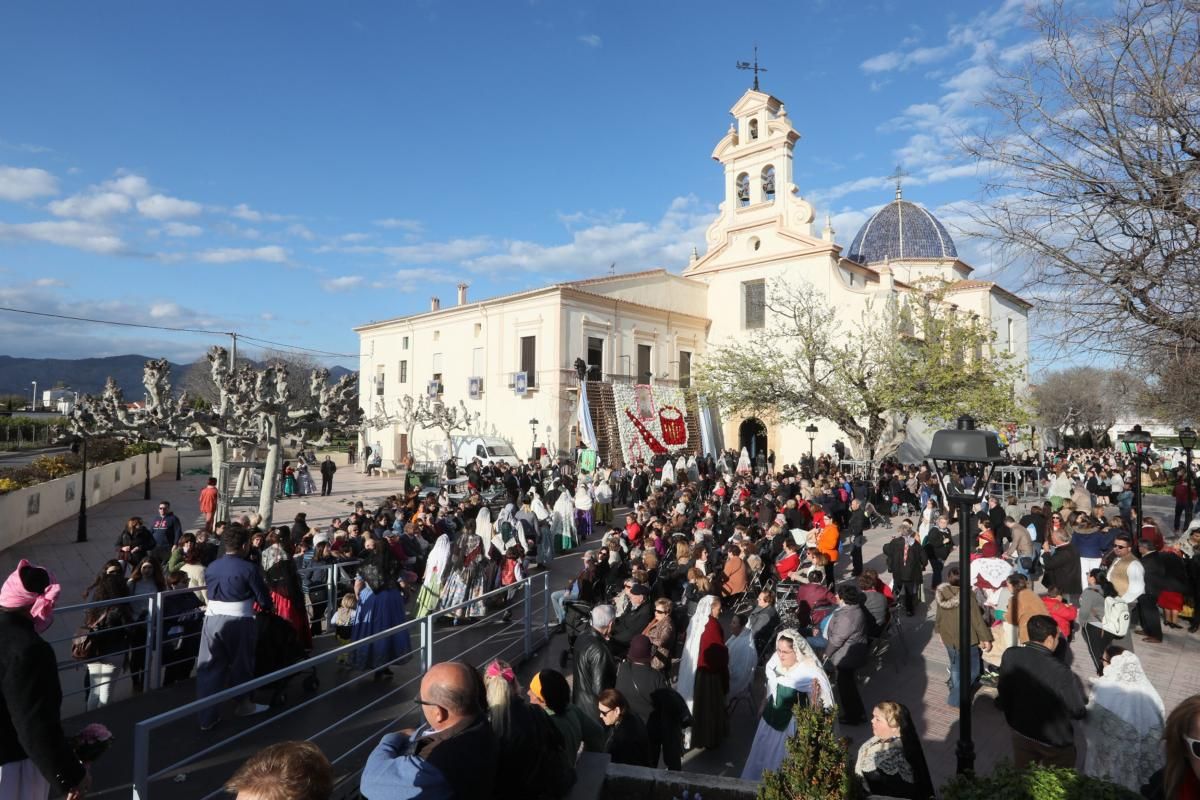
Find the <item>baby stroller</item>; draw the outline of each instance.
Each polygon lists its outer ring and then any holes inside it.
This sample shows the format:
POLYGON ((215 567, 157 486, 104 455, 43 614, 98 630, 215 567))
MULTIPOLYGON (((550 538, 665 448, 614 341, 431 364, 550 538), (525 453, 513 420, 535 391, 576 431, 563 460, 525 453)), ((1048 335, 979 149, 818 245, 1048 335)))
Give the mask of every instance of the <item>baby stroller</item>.
MULTIPOLYGON (((256 615, 257 635, 254 677, 260 677, 302 661, 307 655, 296 632, 286 620, 272 613, 263 612, 256 615)), ((284 678, 268 686, 272 693, 269 703, 271 707, 280 707, 288 701, 286 691, 290 678, 284 678)), ((302 686, 308 692, 316 691, 320 684, 315 668, 304 676, 302 686)))
POLYGON ((567 647, 560 656, 560 667, 564 668, 572 655, 576 639, 582 634, 586 632, 590 626, 592 605, 575 600, 565 600, 563 606, 565 611, 564 626, 567 636, 567 647))
POLYGON ((891 525, 890 518, 885 516, 878 511, 873 503, 867 503, 864 510, 869 524, 871 528, 888 527, 891 525))

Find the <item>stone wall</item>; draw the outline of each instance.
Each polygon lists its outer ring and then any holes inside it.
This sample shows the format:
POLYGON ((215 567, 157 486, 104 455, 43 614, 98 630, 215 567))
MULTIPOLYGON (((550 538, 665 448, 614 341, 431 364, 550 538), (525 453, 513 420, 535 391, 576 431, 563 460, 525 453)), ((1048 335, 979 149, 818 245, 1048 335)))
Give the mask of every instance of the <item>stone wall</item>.
MULTIPOLYGON (((0 550, 4 550, 78 513, 80 500, 82 472, 67 476, 5 494, 0 495, 0 550)), ((146 455, 136 455, 120 461, 90 468, 87 473, 88 507, 92 507, 142 483, 145 478, 146 455)), ((161 474, 168 463, 174 469, 174 450, 166 447, 162 452, 150 454, 149 460, 151 477, 161 474)), ((189 464, 185 455, 184 465, 189 464)))

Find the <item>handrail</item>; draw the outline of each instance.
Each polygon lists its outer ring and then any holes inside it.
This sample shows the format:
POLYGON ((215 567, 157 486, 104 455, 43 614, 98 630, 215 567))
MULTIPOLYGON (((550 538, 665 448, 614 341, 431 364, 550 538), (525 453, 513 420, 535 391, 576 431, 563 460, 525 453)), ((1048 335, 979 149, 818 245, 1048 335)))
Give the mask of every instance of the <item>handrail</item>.
MULTIPOLYGON (((311 657, 273 672, 138 722, 134 728, 134 747, 132 797, 136 800, 150 800, 152 783, 159 781, 186 765, 205 758, 235 742, 268 729, 293 738, 298 734, 279 724, 281 719, 325 700, 335 693, 363 683, 371 678, 373 670, 419 658, 416 674, 368 701, 356 703, 351 711, 338 717, 310 735, 308 739, 354 730, 349 723, 394 698, 420 680, 424 672, 436 661, 456 659, 500 639, 519 626, 520 637, 489 649, 487 658, 502 657, 516 646, 519 655, 528 656, 548 638, 549 602, 549 573, 543 572, 483 594, 311 657), (331 688, 268 717, 260 722, 152 771, 150 765, 150 744, 153 731, 301 673, 309 672, 362 648, 397 635, 415 630, 419 633, 419 645, 415 642, 406 654, 356 676, 340 681, 331 688), (469 628, 449 633, 439 640, 434 636, 435 622, 473 605, 510 593, 524 606, 520 620, 487 635, 483 640, 449 652, 445 647, 446 642, 469 628), (533 601, 539 596, 543 606, 541 635, 535 637, 533 601)), ((366 721, 371 731, 365 739, 353 734, 355 741, 339 754, 328 754, 332 763, 339 763, 379 738, 396 721, 394 716, 380 728, 366 721)), ((512 609, 503 608, 472 622, 477 625, 512 609)), ((220 793, 219 788, 205 797, 210 799, 220 793)))

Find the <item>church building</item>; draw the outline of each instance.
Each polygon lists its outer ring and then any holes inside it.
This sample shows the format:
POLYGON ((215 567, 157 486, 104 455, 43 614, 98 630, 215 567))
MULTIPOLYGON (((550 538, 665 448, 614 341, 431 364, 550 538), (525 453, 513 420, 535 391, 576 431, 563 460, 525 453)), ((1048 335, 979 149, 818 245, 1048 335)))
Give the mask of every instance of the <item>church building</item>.
MULTIPOLYGON (((385 461, 401 459, 411 448, 418 460, 444 457, 442 431, 404 428, 395 418, 403 398, 429 398, 479 414, 471 432, 506 437, 523 457, 535 447, 568 454, 581 436, 579 409, 583 394, 601 461, 618 463, 663 453, 697 453, 745 446, 753 456, 773 450, 779 464, 796 462, 810 451, 831 452, 834 440, 847 438, 828 420, 813 419, 814 433, 769 419, 724 417, 691 390, 692 367, 709 346, 737 341, 768 325, 767 292, 773 280, 806 281, 826 297, 832 314, 847 322, 858 319, 868 305, 915 291, 923 278, 940 278, 958 313, 974 315, 994 328, 997 346, 1027 362, 1029 303, 993 282, 971 279, 972 267, 959 259, 952 236, 930 212, 900 195, 865 222, 844 251, 827 218, 819 234, 814 231, 815 211, 793 180, 793 150, 799 137, 781 100, 752 88, 731 109, 733 121, 711 155, 723 168, 723 203, 706 233, 705 253, 694 252, 688 264, 560 283, 479 301, 469 301, 467 284, 460 284, 456 304, 444 306, 434 297, 428 311, 359 326, 363 411, 377 426, 363 433, 365 443, 380 444, 385 461), (574 366, 578 359, 587 366, 583 387, 574 366)), ((912 424, 900 458, 918 460, 928 447, 927 432, 912 424)))

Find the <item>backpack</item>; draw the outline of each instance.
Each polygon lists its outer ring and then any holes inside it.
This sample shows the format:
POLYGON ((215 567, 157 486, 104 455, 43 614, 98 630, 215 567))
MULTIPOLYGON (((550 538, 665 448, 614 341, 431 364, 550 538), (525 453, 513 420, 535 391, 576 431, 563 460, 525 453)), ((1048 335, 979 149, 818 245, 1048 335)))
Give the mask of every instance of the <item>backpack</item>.
POLYGON ((109 610, 106 610, 95 622, 90 625, 79 626, 71 640, 71 655, 74 660, 88 661, 101 655, 96 637, 97 632, 106 627, 108 623, 109 610))
POLYGON ((1127 633, 1130 621, 1130 612, 1127 604, 1115 597, 1107 597, 1104 602, 1104 611, 1101 623, 1102 630, 1118 638, 1123 637, 1127 633))

